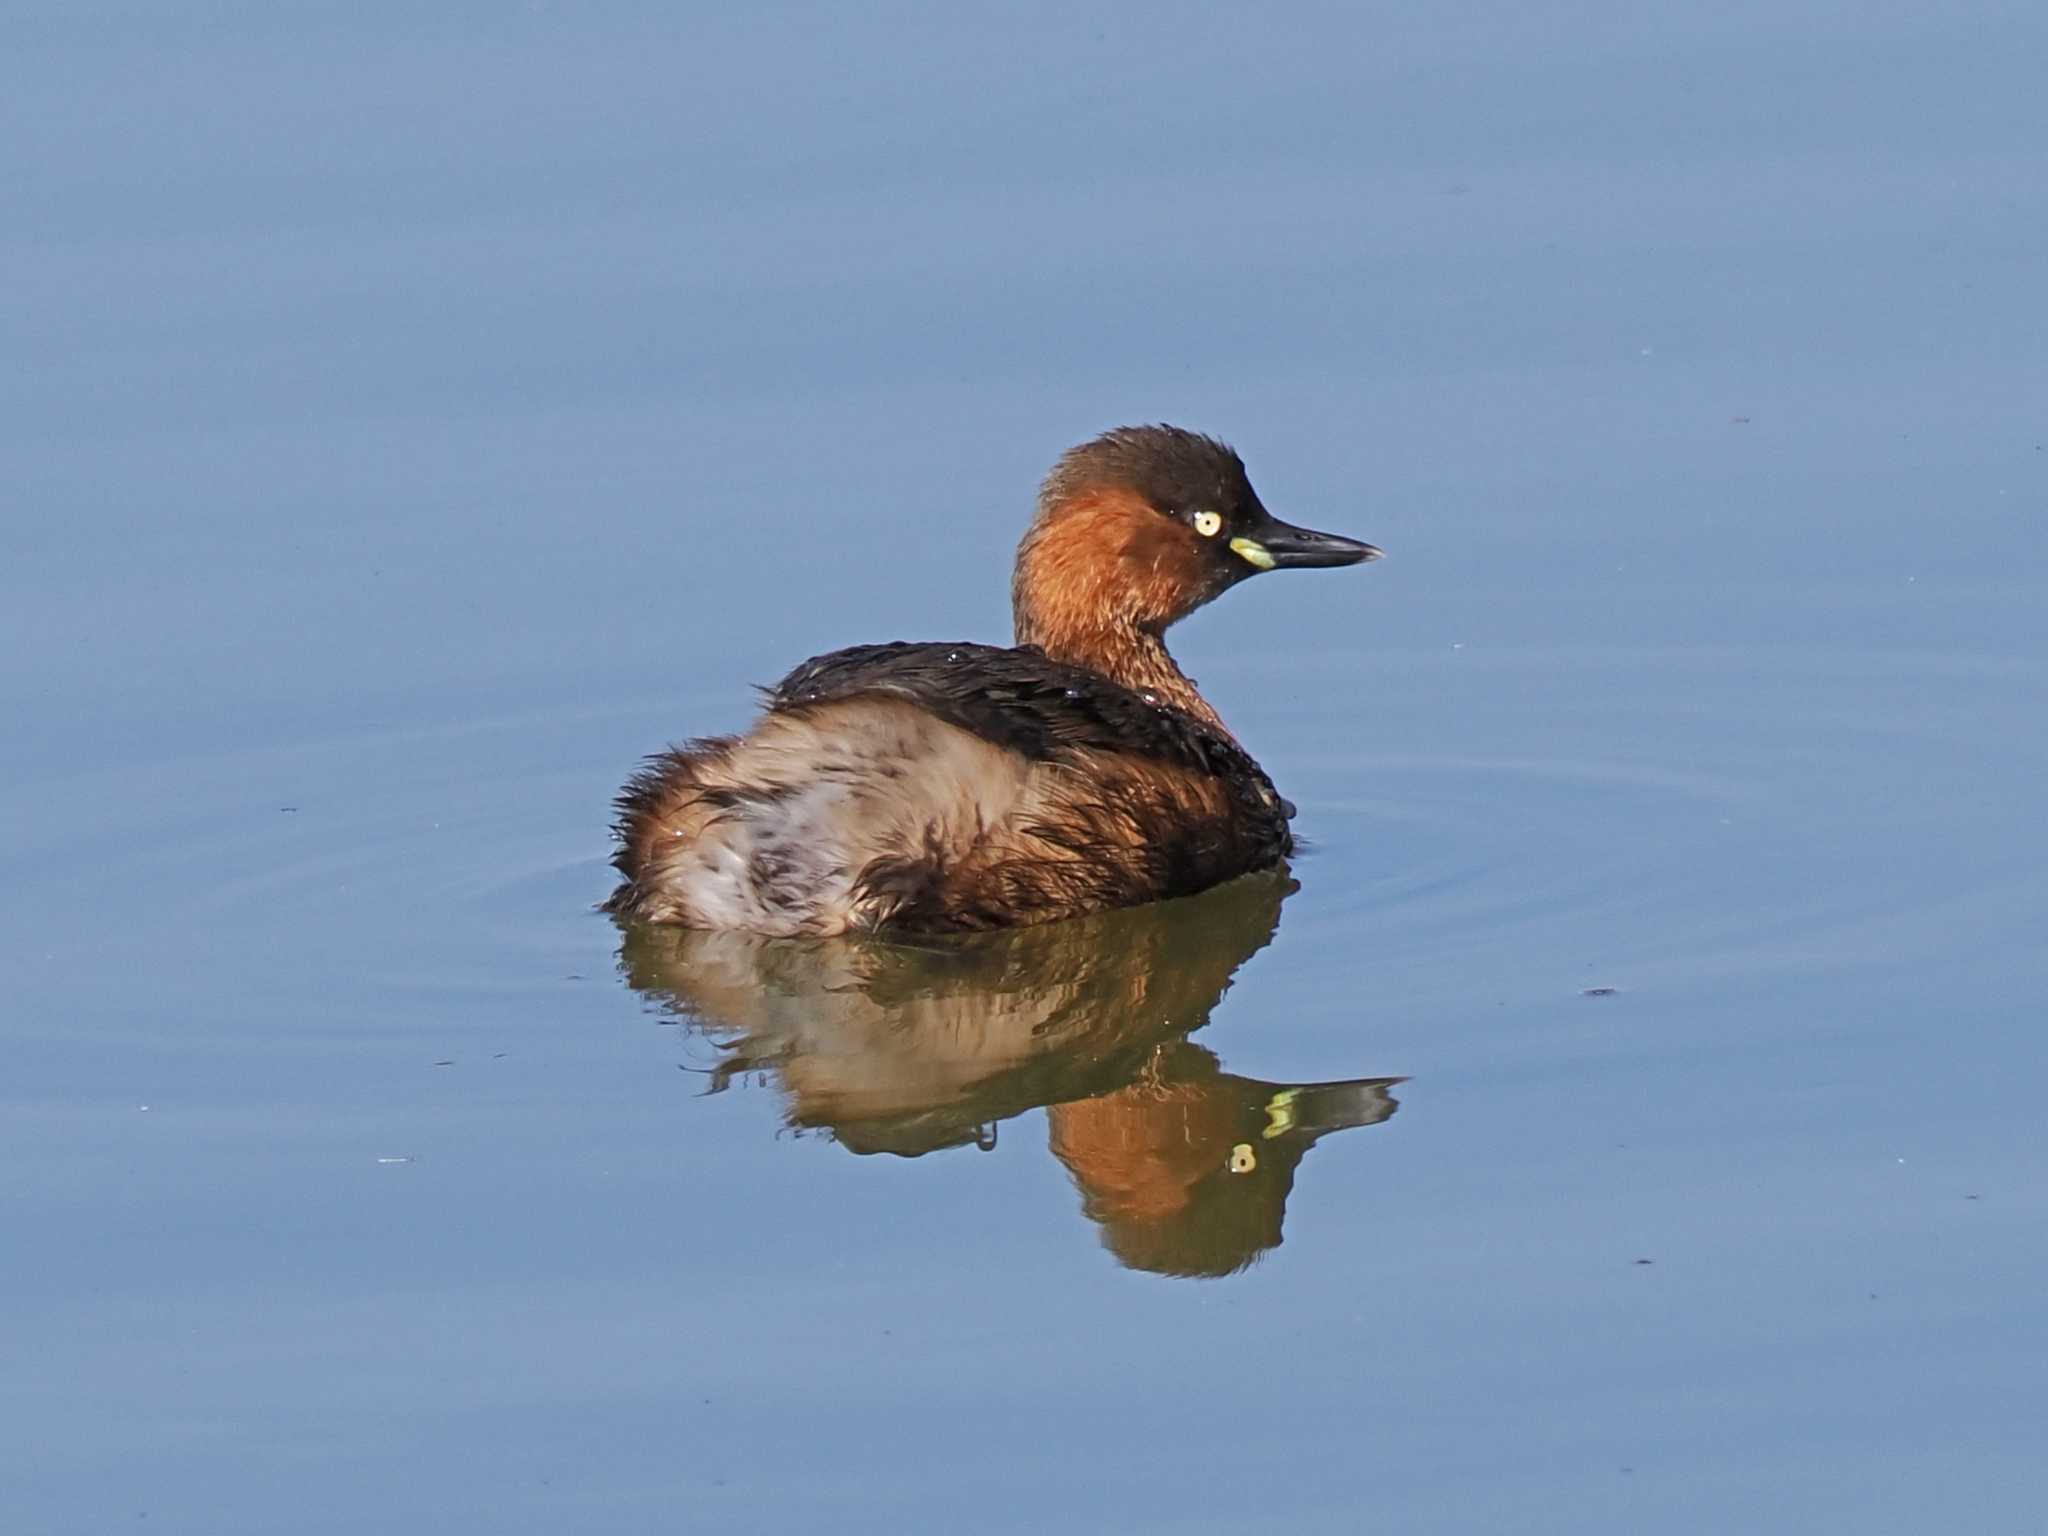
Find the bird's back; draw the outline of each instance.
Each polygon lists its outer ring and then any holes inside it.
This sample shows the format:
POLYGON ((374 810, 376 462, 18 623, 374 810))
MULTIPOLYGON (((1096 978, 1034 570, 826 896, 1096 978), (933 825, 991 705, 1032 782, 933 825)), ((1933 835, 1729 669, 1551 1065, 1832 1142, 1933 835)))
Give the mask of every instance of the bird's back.
POLYGON ((1291 846, 1283 804, 1259 767, 1224 732, 1086 669, 1056 662, 1035 650, 960 643, 901 643, 850 648, 806 661, 768 692, 767 712, 746 736, 702 740, 654 757, 619 797, 621 884, 611 908, 661 921, 785 934, 982 929, 1044 921, 1194 892, 1283 858, 1291 846))

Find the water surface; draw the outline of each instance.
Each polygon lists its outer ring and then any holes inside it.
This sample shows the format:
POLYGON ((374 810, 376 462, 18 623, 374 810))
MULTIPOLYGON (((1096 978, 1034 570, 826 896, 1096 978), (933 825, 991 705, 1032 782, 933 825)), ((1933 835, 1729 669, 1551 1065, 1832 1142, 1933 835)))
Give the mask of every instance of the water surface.
POLYGON ((1675 16, 1594 6, 1282 11, 1256 25, 1153 9, 715 13, 646 5, 18 6, 3 62, 12 214, 0 236, 8 480, 0 511, 0 1033, 9 1054, 0 1154, 12 1253, 0 1409, 0 1511, 10 1532, 910 1528, 1239 1530, 1254 1524, 1584 1531, 2028 1530, 2043 1495, 2035 1315, 2043 1263, 2044 640, 2041 17, 1992 0, 1920 16, 1809 2, 1675 16), (756 684, 813 652, 865 639, 1003 637, 1008 555, 1050 458, 1105 425, 1150 418, 1231 437, 1275 513, 1381 544, 1384 564, 1255 580, 1175 633, 1185 663, 1302 814, 1292 879, 960 953, 778 948, 622 932, 601 915, 608 796, 642 752, 746 719, 756 684))

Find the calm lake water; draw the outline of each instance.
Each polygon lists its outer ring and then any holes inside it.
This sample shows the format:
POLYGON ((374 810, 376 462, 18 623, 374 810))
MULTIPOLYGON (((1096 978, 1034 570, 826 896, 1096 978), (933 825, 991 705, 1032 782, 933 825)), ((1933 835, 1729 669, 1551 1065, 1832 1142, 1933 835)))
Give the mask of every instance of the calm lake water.
POLYGON ((2048 343, 2039 6, 1395 7, 1185 15, 1177 8, 701 8, 639 4, 224 4, 19 4, 6 11, 0 533, 0 1168, 9 1252, 0 1359, 0 1526, 16 1533, 741 1530, 2033 1531, 2048 1485, 2041 1466, 2048 866, 2048 343), (1255 580, 1176 632, 1180 656, 1302 814, 1292 875, 1039 935, 913 952, 623 932, 602 916, 609 795, 643 752, 748 718, 751 690, 811 653, 867 639, 1006 637, 1007 559, 1050 459, 1104 426, 1156 418, 1230 437, 1275 513, 1377 542, 1384 564, 1255 580))

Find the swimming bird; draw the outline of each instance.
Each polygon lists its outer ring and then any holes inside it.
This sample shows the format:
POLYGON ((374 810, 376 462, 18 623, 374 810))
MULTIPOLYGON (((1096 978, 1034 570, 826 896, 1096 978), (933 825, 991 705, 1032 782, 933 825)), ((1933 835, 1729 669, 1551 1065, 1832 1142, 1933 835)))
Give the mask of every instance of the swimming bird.
POLYGON ((618 795, 615 864, 622 879, 606 908, 647 921, 784 936, 975 931, 1027 925, 1189 894, 1282 861, 1291 851, 1290 806, 1165 649, 1164 630, 1244 579, 1273 570, 1351 565, 1381 556, 1373 545, 1280 522, 1262 504, 1237 453, 1212 437, 1162 425, 1117 428, 1067 452, 1050 471, 1016 555, 1012 586, 1014 647, 958 642, 900 642, 853 647, 807 660, 767 692, 765 712, 745 735, 703 738, 653 756, 618 795))

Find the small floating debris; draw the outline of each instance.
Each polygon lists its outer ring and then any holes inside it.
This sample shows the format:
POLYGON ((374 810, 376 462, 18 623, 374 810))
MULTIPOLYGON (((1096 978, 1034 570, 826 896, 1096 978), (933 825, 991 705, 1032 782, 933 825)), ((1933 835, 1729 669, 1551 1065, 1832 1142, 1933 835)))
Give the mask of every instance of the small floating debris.
POLYGON ((1640 1257, 1634 1260, 1635 1266, 1650 1266, 1656 1262, 1652 1259, 1644 1257, 1640 1257))
POLYGON ((1617 996, 1619 989, 1613 986, 1596 986, 1581 989, 1581 995, 1589 998, 1617 996))
POLYGON ((380 1165, 390 1165, 411 1164, 417 1161, 417 1157, 409 1155, 405 1156, 380 1156, 375 1161, 380 1165))

